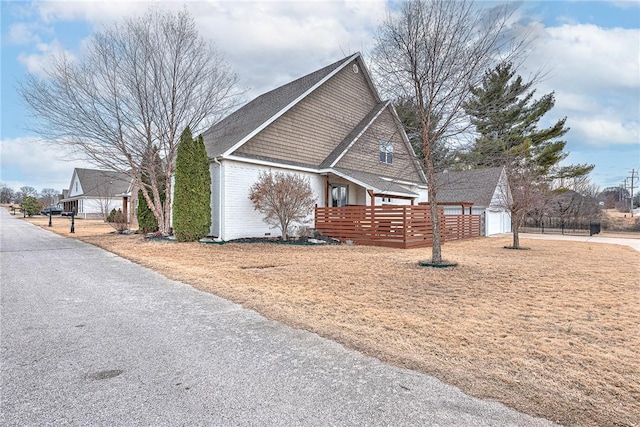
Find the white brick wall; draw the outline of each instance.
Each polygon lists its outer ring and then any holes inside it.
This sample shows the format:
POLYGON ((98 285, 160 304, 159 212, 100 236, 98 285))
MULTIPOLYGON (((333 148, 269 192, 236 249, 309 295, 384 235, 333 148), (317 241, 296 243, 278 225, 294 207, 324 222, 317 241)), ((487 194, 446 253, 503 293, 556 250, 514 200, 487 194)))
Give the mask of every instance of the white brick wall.
MULTIPOLYGON (((244 163, 227 160, 222 160, 221 174, 223 187, 222 206, 222 219, 223 229, 220 237, 224 240, 230 240, 245 237, 264 237, 267 232, 272 236, 281 236, 279 228, 272 228, 264 222, 262 214, 254 210, 252 203, 249 198, 249 190, 252 184, 256 182, 260 171, 266 171, 292 173, 296 173, 308 178, 318 204, 322 206, 324 195, 324 177, 314 174, 244 163)), ((215 207, 217 203, 217 179, 217 164, 212 169, 212 179, 213 183, 212 190, 212 216, 216 216, 218 211, 215 207)), ((309 226, 313 225, 311 212, 309 226)), ((212 224, 218 219, 212 218, 212 224)), ((217 233, 217 227, 211 229, 217 233)))

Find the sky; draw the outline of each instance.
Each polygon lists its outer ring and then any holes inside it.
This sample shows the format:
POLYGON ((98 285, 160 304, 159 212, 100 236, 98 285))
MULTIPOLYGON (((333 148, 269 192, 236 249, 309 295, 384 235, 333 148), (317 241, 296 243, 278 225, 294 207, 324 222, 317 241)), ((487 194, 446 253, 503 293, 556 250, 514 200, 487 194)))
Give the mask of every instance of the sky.
MULTIPOLYGON (((42 79, 52 56, 63 52, 79 59, 90 35, 126 17, 144 13, 150 5, 171 10, 188 9, 195 19, 199 32, 205 39, 213 41, 239 76, 239 82, 249 99, 356 52, 362 52, 366 61, 370 59, 376 29, 394 3, 382 0, 276 1, 117 1, 0 1, 1 28, 0 182, 17 190, 22 186, 62 189, 68 187, 74 167, 93 167, 74 160, 62 147, 48 144, 29 130, 29 112, 15 89, 29 72, 42 79)), ((601 188, 620 185, 633 169, 640 170, 640 1, 523 1, 512 20, 528 27, 532 38, 531 51, 518 72, 525 78, 543 69, 545 78, 535 86, 537 96, 555 91, 556 105, 542 120, 541 125, 550 125, 565 116, 570 130, 566 135, 567 164, 584 163, 596 164, 590 180, 601 188)))

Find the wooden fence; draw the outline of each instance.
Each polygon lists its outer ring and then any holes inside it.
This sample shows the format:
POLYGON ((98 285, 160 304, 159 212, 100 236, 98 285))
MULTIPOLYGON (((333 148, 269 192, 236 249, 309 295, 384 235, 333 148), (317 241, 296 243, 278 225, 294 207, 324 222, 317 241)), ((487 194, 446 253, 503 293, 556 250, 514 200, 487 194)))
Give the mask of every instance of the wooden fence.
MULTIPOLYGON (((433 231, 429 207, 420 205, 412 205, 388 206, 374 206, 315 207, 315 228, 327 236, 336 238, 344 242, 349 240, 359 245, 381 246, 399 248, 406 248, 427 247, 432 245, 433 231)), ((481 224, 481 215, 446 215, 440 214, 443 241, 474 237, 480 236, 481 224)))
POLYGON ((443 233, 444 237, 444 240, 454 240, 472 238, 481 236, 482 220, 482 215, 443 215, 444 221, 440 223, 444 225, 443 233))

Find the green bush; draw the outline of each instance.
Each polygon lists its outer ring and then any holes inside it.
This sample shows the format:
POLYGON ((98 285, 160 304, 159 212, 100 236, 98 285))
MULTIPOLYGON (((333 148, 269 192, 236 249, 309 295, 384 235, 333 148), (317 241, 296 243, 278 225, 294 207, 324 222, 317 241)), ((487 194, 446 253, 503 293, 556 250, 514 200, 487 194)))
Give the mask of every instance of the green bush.
POLYGON ((173 208, 173 225, 174 233, 178 241, 196 241, 208 235, 211 223, 211 210, 210 206, 211 188, 211 183, 208 158, 201 134, 195 141, 188 127, 183 131, 177 151, 173 208))
POLYGON ((121 209, 116 210, 114 208, 107 217, 107 221, 116 231, 120 233, 124 231, 128 228, 127 220, 121 209))
POLYGON ((115 214, 116 216, 117 212, 115 208, 111 210, 111 211, 108 215, 106 219, 106 222, 110 222, 108 223, 114 222, 115 214))
POLYGON ((138 222, 138 226, 139 230, 143 233, 151 233, 157 231, 159 227, 157 219, 148 205, 145 199, 141 190, 138 190, 138 207, 136 215, 138 222))
POLYGON ((41 205, 35 197, 31 196, 25 196, 22 201, 22 209, 25 214, 30 217, 39 213, 41 209, 41 205))

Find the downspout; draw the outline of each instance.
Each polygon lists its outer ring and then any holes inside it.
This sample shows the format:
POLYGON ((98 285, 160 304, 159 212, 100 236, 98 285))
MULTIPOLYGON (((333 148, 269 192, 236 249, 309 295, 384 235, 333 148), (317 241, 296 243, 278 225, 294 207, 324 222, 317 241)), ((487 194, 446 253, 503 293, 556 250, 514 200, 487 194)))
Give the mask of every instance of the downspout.
POLYGON ((218 231, 217 236, 219 240, 222 240, 222 182, 222 164, 218 161, 217 157, 214 157, 213 160, 219 167, 218 192, 218 231))

